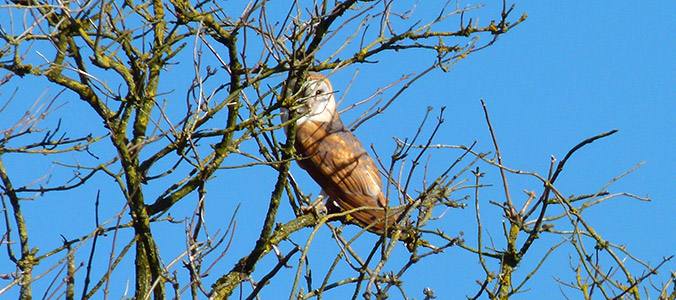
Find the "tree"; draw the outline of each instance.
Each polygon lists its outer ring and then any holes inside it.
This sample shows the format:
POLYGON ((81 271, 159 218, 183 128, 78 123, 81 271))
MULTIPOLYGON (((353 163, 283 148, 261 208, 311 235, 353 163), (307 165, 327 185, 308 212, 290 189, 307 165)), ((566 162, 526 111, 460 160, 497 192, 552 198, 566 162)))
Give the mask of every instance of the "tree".
MULTIPOLYGON (((71 300, 79 289, 83 298, 106 296, 123 286, 113 278, 117 269, 131 268, 134 275, 133 295, 136 299, 178 297, 188 289, 193 298, 225 298, 237 292, 253 299, 272 281, 284 283, 292 298, 320 297, 345 288, 353 297, 384 298, 395 290, 407 294, 400 277, 420 261, 432 259, 449 247, 458 247, 476 255, 478 265, 486 272, 477 290, 467 292, 476 298, 506 299, 522 290, 551 252, 565 244, 578 252, 575 287, 587 298, 600 293, 606 298, 641 298, 640 288, 670 257, 651 267, 601 236, 584 218, 584 209, 614 197, 642 198, 629 193, 610 193, 605 188, 568 197, 554 185, 575 151, 615 132, 609 131, 583 140, 559 160, 552 158, 548 175, 511 168, 503 164, 496 132, 491 125, 488 108, 483 109, 495 149, 480 151, 473 146, 432 144, 446 110, 429 110, 411 138, 397 140, 395 150, 389 157, 373 152, 388 184, 390 201, 398 199, 406 215, 389 236, 377 236, 334 221, 345 214, 327 214, 291 173, 293 161, 301 158, 294 151, 293 122, 280 122, 280 108, 295 110, 299 103, 299 87, 309 72, 339 72, 356 65, 377 64, 384 54, 414 51, 435 58, 435 62, 374 92, 395 91, 385 102, 376 102, 373 97, 348 105, 347 110, 371 103, 351 125, 353 130, 382 113, 411 86, 435 70, 449 71, 450 66, 496 43, 498 38, 526 20, 526 15, 515 16, 515 6, 504 3, 490 21, 480 22, 473 17, 481 7, 439 6, 436 18, 420 21, 411 18, 416 6, 393 1, 338 1, 275 3, 254 0, 241 7, 216 1, 174 1, 125 2, 58 2, 16 1, 5 7, 0 66, 6 71, 2 85, 35 77, 63 89, 50 100, 37 100, 17 122, 6 128, 0 143, 0 175, 5 213, 7 259, 17 267, 1 294, 17 288, 22 299, 29 299, 37 287, 47 296, 64 294, 71 300), (94 194, 95 227, 81 230, 78 237, 64 236, 61 245, 41 250, 28 225, 36 216, 24 210, 26 202, 94 194), (224 215, 208 209, 211 180, 220 175, 254 167, 275 177, 270 186, 253 186, 271 192, 268 198, 247 200, 267 203, 265 212, 231 210, 229 225, 213 230, 205 221, 210 214, 224 215), (498 171, 505 199, 490 204, 500 207, 505 225, 503 238, 486 247, 480 209, 484 167, 498 171), (434 221, 441 211, 467 206, 476 217, 477 238, 469 240, 434 221), (308 255, 319 235, 328 234, 340 250, 321 276, 321 283, 314 282, 308 255), (17 178, 3 162, 18 159, 59 166, 60 175, 49 175, 36 181, 17 178), (429 174, 422 165, 430 148, 453 148, 458 157, 439 174, 429 174), (159 228, 172 223, 183 224, 185 247, 178 256, 168 256, 158 241, 169 233, 159 228), (80 116, 56 110, 62 98, 79 99, 76 104, 93 113, 98 122, 87 122, 83 132, 76 127, 80 116), (534 177, 537 188, 518 201, 508 189, 510 176, 534 177), (561 238, 542 258, 528 256, 541 237, 550 235, 561 238), (252 244, 231 243, 244 224, 260 229, 252 244), (410 253, 393 273, 384 268, 403 247, 410 253), (515 270, 527 258, 538 262, 531 271, 515 279, 515 270), (623 255, 646 271, 635 275, 623 255), (285 267, 293 268, 294 278, 286 279, 278 273, 285 267), (106 260, 93 259, 100 252, 108 253, 106 260), (98 209, 111 201, 118 206, 98 209), (194 77, 185 77, 184 70, 192 70, 194 77), (265 262, 275 253, 277 262, 265 262), (73 177, 63 177, 67 169, 73 177)), ((669 280, 658 288, 663 298, 673 298, 669 280)), ((425 290, 425 298, 434 298, 433 290, 425 290)), ((77 203, 74 211, 91 204, 77 203)), ((246 183, 242 177, 232 185, 246 183)))

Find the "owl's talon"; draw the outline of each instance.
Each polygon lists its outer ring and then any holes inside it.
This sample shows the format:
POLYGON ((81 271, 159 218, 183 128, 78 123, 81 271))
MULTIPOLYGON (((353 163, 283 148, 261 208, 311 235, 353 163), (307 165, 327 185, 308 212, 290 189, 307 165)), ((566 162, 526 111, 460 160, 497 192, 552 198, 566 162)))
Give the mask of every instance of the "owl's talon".
POLYGON ((300 209, 303 215, 310 213, 314 214, 315 216, 319 216, 324 215, 327 213, 327 209, 323 201, 324 197, 320 195, 317 200, 316 200, 308 206, 301 206, 300 209))

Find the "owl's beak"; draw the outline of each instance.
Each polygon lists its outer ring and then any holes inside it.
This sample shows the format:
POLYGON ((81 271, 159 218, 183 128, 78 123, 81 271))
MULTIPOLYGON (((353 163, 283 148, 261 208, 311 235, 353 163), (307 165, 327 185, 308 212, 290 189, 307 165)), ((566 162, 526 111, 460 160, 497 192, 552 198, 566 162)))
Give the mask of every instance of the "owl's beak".
POLYGON ((303 106, 299 106, 296 111, 298 114, 303 115, 307 114, 309 111, 309 109, 307 105, 301 105, 303 106))

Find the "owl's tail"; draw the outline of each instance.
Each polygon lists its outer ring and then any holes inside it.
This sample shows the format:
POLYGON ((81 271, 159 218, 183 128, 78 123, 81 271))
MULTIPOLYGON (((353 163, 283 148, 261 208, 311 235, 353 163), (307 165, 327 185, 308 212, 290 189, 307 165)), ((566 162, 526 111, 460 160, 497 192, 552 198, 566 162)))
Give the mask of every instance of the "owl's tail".
MULTIPOLYGON (((400 218, 403 212, 404 207, 392 207, 378 206, 371 207, 367 206, 353 207, 349 207, 345 202, 341 202, 342 206, 338 204, 339 202, 328 199, 326 206, 329 213, 350 212, 343 220, 349 223, 353 223, 373 233, 380 235, 386 232, 388 236, 402 220, 400 218)), ((386 203, 384 200, 383 201, 379 201, 376 203, 386 203)))

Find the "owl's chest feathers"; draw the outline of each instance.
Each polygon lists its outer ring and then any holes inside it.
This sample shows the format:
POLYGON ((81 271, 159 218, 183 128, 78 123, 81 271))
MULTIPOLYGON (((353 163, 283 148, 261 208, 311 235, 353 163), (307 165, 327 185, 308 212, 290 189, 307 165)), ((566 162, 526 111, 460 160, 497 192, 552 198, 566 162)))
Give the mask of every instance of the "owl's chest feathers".
POLYGON ((330 122, 320 122, 309 120, 298 125, 296 133, 296 140, 295 144, 297 152, 301 155, 306 156, 314 155, 321 150, 325 151, 332 147, 339 146, 335 143, 344 143, 340 135, 341 134, 342 126, 336 126, 341 124, 337 124, 335 119, 330 122))
POLYGON ((316 153, 320 143, 328 137, 329 133, 327 130, 327 124, 313 121, 307 121, 297 125, 295 146, 299 155, 306 156, 316 153))

